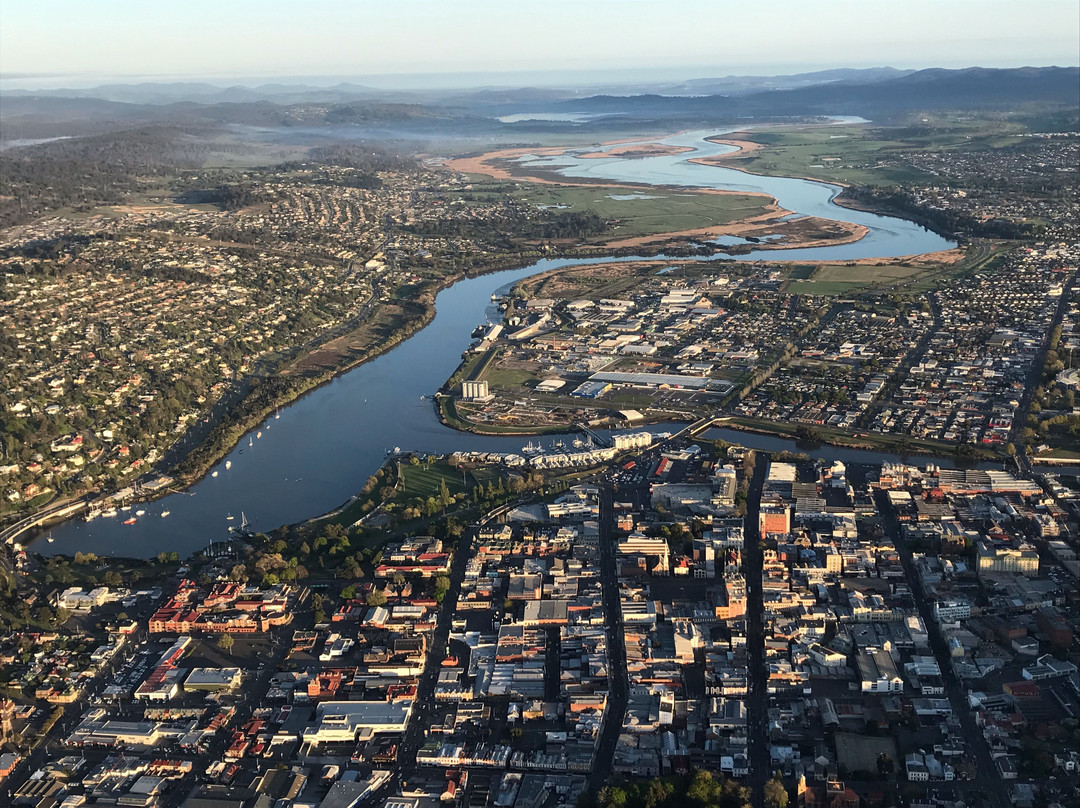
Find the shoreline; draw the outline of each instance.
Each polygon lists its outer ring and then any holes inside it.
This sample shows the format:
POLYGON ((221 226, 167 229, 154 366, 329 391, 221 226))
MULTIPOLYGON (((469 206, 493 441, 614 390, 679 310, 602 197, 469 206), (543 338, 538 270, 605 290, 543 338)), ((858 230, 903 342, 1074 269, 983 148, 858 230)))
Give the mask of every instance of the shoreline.
MULTIPOLYGON (((516 269, 536 262, 536 258, 513 259, 509 255, 506 262, 469 273, 455 272, 434 281, 414 300, 405 302, 421 309, 415 315, 411 313, 381 346, 375 349, 365 349, 362 354, 336 363, 313 375, 302 389, 282 393, 273 391, 269 401, 244 417, 231 419, 226 412, 202 441, 193 446, 167 467, 155 466, 147 477, 173 476, 175 482, 136 501, 151 502, 172 494, 184 492, 205 478, 213 468, 240 443, 244 434, 255 428, 276 410, 287 407, 351 370, 388 353, 427 326, 436 316, 435 299, 439 293, 460 280, 516 269), (237 433, 232 440, 222 436, 211 438, 217 428, 237 433), (193 461, 190 469, 182 468, 200 449, 207 454, 193 461)), ((517 148, 500 150, 475 157, 444 161, 441 167, 462 171, 471 170, 459 166, 464 162, 482 167, 476 173, 488 174, 497 179, 521 180, 543 184, 599 187, 637 190, 730 194, 746 194, 725 189, 689 188, 678 186, 597 182, 566 182, 534 177, 518 177, 501 168, 490 166, 487 161, 501 155, 533 153, 558 155, 570 151, 568 147, 547 147, 540 149, 517 148)), ((291 360, 290 366, 260 379, 231 406, 240 406, 259 387, 258 383, 289 376, 303 360, 324 348, 324 343, 291 360)), ((843 244, 861 239, 869 231, 860 225, 839 221, 843 225, 863 228, 847 240, 818 239, 802 244, 772 245, 771 249, 785 249, 843 244)), ((99 489, 63 500, 55 499, 38 508, 37 512, 80 500, 95 501, 105 494, 99 489)), ((604 251, 620 249, 620 242, 609 242, 590 249, 594 255, 552 254, 549 258, 589 259, 604 251)), ((67 517, 35 526, 39 537, 45 528, 71 520, 67 517)), ((762 193, 754 194, 768 199, 776 212, 773 217, 781 214, 775 197, 762 193)), ((653 240, 677 237, 683 234, 675 232, 643 238, 653 240)), ((362 327, 374 318, 368 318, 343 335, 331 336, 327 343, 362 327)), ((18 517, 12 524, 35 514, 12 514, 18 517)), ((839 183, 807 178, 814 181, 846 187, 839 183)), ((639 139, 626 139, 615 143, 643 142, 639 139)), ((693 259, 670 259, 672 264, 693 259)), ((538 432, 523 432, 522 436, 542 434, 538 432)), ((618 256, 612 256, 609 263, 618 262, 618 256)), ((650 257, 639 253, 629 253, 637 257, 650 257)), ((518 434, 477 432, 476 434, 518 434)), ((734 260, 739 261, 739 255, 731 255, 734 260)), ((833 200, 839 205, 839 194, 833 200)))
MULTIPOLYGON (((871 444, 858 442, 842 443, 834 439, 822 438, 816 445, 871 452, 902 458, 914 456, 922 456, 929 457, 954 455, 956 449, 944 445, 940 449, 912 448, 903 453, 871 444)), ((781 431, 724 420, 710 428, 720 428, 772 437, 793 442, 798 446, 798 438, 781 431)), ((958 464, 965 462, 977 463, 994 462, 1002 458, 995 455, 980 454, 967 461, 954 457, 954 461, 958 464)))
MULTIPOLYGON (((168 476, 174 478, 172 483, 147 495, 133 497, 132 504, 154 502, 170 495, 183 493, 206 478, 217 464, 238 446, 244 436, 279 409, 288 407, 352 370, 387 353, 426 327, 435 318, 435 299, 439 293, 459 281, 516 269, 534 262, 517 261, 495 266, 470 274, 458 272, 447 276, 424 291, 413 303, 424 307, 419 316, 408 321, 408 327, 397 330, 383 346, 343 364, 336 365, 313 379, 313 383, 292 395, 278 397, 243 420, 232 421, 224 415, 217 428, 236 428, 240 432, 235 439, 215 450, 192 471, 176 471, 194 453, 205 447, 206 443, 200 443, 186 451, 181 458, 168 467, 155 467, 149 476, 156 477, 168 476)), ((106 494, 99 489, 62 500, 53 500, 39 508, 38 512, 81 501, 91 503, 99 500, 106 494)), ((75 515, 45 521, 24 532, 39 531, 31 542, 37 540, 46 529, 82 517, 75 515)), ((296 358, 293 362, 299 362, 321 349, 318 345, 310 352, 296 358)), ((35 514, 27 513, 11 523, 13 525, 35 514)), ((286 376, 288 371, 280 371, 273 376, 286 376)))

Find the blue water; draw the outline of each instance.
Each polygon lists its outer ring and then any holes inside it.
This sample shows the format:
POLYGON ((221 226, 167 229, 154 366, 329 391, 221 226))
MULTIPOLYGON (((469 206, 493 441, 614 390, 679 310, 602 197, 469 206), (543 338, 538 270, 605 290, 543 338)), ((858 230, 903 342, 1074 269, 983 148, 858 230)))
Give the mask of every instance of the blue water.
MULTIPOLYGON (((382 357, 353 369, 294 403, 260 426, 262 437, 245 435, 234 450, 215 467, 218 477, 208 476, 189 490, 143 506, 147 512, 135 525, 124 526, 119 519, 73 520, 53 528, 54 543, 34 545, 36 551, 52 554, 83 552, 144 557, 166 550, 188 554, 227 537, 228 526, 239 524, 241 511, 258 531, 295 523, 336 508, 360 489, 392 448, 442 453, 460 450, 518 452, 527 438, 478 436, 445 428, 439 421, 430 397, 454 371, 477 323, 499 318, 490 301, 491 293, 538 273, 566 265, 605 262, 610 256, 584 260, 542 260, 530 266, 458 282, 438 295, 436 317, 426 328, 382 357)), ((952 244, 908 221, 840 208, 831 203, 838 187, 805 180, 756 177, 736 171, 688 163, 685 155, 637 159, 608 158, 581 160, 562 170, 572 176, 594 176, 631 182, 762 191, 776 196, 783 207, 796 213, 862 223, 871 229, 868 237, 849 245, 798 250, 759 250, 738 260, 815 258, 819 260, 906 255, 944 249, 952 244)), ((677 135, 662 142, 693 145, 701 155, 732 148, 703 141, 712 131, 677 135)))
POLYGON ((580 158, 572 152, 549 156, 526 156, 521 162, 531 167, 548 167, 567 178, 585 178, 677 187, 718 189, 771 195, 780 207, 794 213, 867 226, 869 233, 859 241, 825 248, 799 248, 783 250, 758 250, 738 256, 739 260, 847 260, 904 256, 951 249, 954 243, 910 221, 837 206, 833 201, 843 188, 830 183, 794 178, 760 176, 735 169, 692 163, 691 159, 730 153, 738 149, 733 146, 711 142, 705 139, 747 129, 691 131, 665 138, 640 141, 692 148, 690 152, 630 159, 620 157, 600 158, 580 158))

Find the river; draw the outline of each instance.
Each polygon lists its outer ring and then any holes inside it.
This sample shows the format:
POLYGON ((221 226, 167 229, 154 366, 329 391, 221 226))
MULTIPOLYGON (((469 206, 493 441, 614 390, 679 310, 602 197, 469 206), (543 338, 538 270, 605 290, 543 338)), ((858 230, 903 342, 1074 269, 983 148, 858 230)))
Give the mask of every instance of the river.
MULTIPOLYGON (((436 316, 426 328, 381 357, 353 369, 299 399, 243 439, 214 469, 218 476, 207 476, 191 489, 142 506, 146 512, 134 525, 123 525, 119 517, 68 521, 51 529, 52 543, 36 542, 33 550, 49 554, 73 554, 77 551, 148 558, 162 551, 178 551, 183 557, 227 536, 227 529, 245 515, 255 529, 266 531, 332 510, 358 491, 392 448, 440 453, 462 450, 517 452, 527 440, 520 437, 487 437, 458 432, 440 424, 430 397, 454 371, 477 323, 498 316, 490 301, 491 293, 537 273, 564 266, 613 260, 602 256, 594 259, 545 259, 527 267, 460 281, 436 296, 436 316)), ((830 201, 840 189, 824 183, 797 179, 757 177, 740 172, 685 162, 689 158, 719 153, 732 147, 703 140, 718 130, 676 135, 662 142, 695 147, 694 153, 639 159, 607 158, 575 161, 586 165, 561 169, 630 182, 761 191, 776 196, 782 206, 797 213, 865 224, 870 231, 866 238, 848 245, 779 251, 760 250, 740 258, 843 260, 916 254, 950 248, 953 244, 908 221, 838 207, 830 201)))

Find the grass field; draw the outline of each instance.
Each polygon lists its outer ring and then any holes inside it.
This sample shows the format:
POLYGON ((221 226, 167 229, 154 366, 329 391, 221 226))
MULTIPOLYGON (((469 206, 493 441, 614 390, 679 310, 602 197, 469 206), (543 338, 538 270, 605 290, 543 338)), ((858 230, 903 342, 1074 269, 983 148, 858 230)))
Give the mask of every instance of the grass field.
MULTIPOLYGON (((901 263, 863 264, 840 264, 802 265, 794 267, 789 274, 790 281, 785 291, 795 294, 841 295, 851 293, 859 293, 870 289, 902 291, 908 293, 916 293, 934 288, 946 278, 960 274, 972 268, 971 260, 964 258, 952 263, 915 260, 901 263)), ((990 253, 990 259, 995 255, 995 251, 990 253)), ((976 262, 985 263, 989 258, 976 262)))
POLYGON ((765 148, 747 157, 730 161, 731 165, 756 173, 780 176, 803 176, 855 184, 883 185, 924 180, 928 175, 907 167, 888 165, 895 157, 897 152, 909 146, 903 141, 886 139, 862 126, 841 127, 828 126, 811 128, 776 131, 751 131, 745 139, 762 144, 765 148))
POLYGON ((520 387, 525 385, 525 383, 535 379, 535 375, 525 370, 521 370, 498 368, 493 368, 487 372, 485 377, 491 386, 505 387, 520 387))
POLYGON ((475 483, 466 471, 464 483, 461 470, 452 467, 444 463, 411 465, 407 463, 398 464, 404 479, 403 491, 400 497, 407 501, 419 498, 425 499, 430 496, 436 496, 439 492, 441 482, 445 482, 451 494, 464 492, 475 483))
POLYGON ((658 190, 638 194, 607 188, 584 188, 531 185, 514 192, 513 196, 521 201, 569 212, 592 211, 604 218, 621 220, 614 228, 614 235, 621 237, 643 236, 723 225, 765 213, 770 200, 759 195, 674 193, 658 190))

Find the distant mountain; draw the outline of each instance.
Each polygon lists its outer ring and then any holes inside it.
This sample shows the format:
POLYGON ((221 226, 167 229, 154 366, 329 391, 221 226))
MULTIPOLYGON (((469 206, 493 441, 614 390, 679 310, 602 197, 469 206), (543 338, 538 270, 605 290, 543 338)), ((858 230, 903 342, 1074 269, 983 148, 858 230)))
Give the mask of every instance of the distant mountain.
POLYGON ((387 95, 383 90, 345 82, 329 87, 283 83, 270 83, 253 86, 235 85, 226 87, 204 82, 179 82, 167 83, 143 82, 135 84, 109 84, 89 88, 42 90, 14 90, 5 92, 3 97, 82 98, 134 104, 163 105, 184 102, 209 104, 266 101, 284 104, 311 102, 342 102, 377 98, 387 95))
POLYGON ((695 118, 722 116, 757 117, 806 115, 853 115, 877 117, 915 110, 966 109, 1010 109, 1035 104, 1047 104, 1076 107, 1080 102, 1080 68, 1047 67, 1037 68, 1026 67, 1013 69, 972 68, 957 70, 931 69, 877 81, 837 81, 795 89, 758 92, 739 96, 713 95, 702 97, 682 97, 657 95, 619 96, 598 96, 564 101, 554 107, 556 111, 618 112, 625 115, 695 118))
POLYGON ((795 89, 838 82, 851 82, 868 83, 898 78, 916 72, 912 70, 901 70, 890 67, 854 69, 845 68, 777 76, 729 76, 721 78, 697 78, 679 84, 659 85, 649 88, 649 92, 664 95, 746 95, 757 92, 795 89))
POLYGON ((762 90, 790 89, 837 81, 873 81, 901 76, 911 72, 884 67, 863 69, 839 69, 781 76, 729 76, 721 78, 698 78, 676 83, 625 82, 535 87, 475 87, 463 89, 423 90, 385 90, 361 84, 342 82, 329 86, 282 82, 253 85, 239 84, 225 87, 207 82, 162 82, 114 83, 79 89, 19 90, 5 91, 4 97, 85 98, 135 104, 164 105, 182 102, 209 104, 266 101, 284 105, 301 103, 346 102, 361 100, 387 100, 418 103, 452 103, 471 106, 486 106, 523 103, 542 103, 598 94, 717 95, 741 95, 762 90))
POLYGON ((462 90, 386 92, 347 82, 324 88, 283 83, 223 88, 201 83, 120 85, 84 91, 88 95, 72 97, 55 94, 3 93, 0 108, 0 141, 101 133, 145 125, 196 126, 244 125, 271 128, 349 126, 380 134, 442 136, 519 133, 526 135, 574 127, 602 133, 612 127, 727 124, 746 118, 760 119, 852 114, 883 122, 913 111, 988 109, 1015 111, 1047 106, 1069 127, 1080 104, 1080 68, 1045 67, 1041 68, 898 71, 891 68, 825 71, 795 76, 701 79, 676 85, 652 85, 663 92, 612 92, 597 94, 579 88, 565 89, 530 87, 511 90, 491 87, 462 90), (497 117, 524 112, 598 113, 612 116, 584 123, 530 120, 511 124, 498 123, 497 117), (115 100, 126 96, 152 99, 141 103, 115 100), (113 95, 113 99, 91 97, 93 91, 113 95))
POLYGON ((268 101, 203 103, 183 102, 160 105, 123 103, 89 98, 82 99, 5 96, 0 111, 0 141, 51 137, 67 135, 90 135, 150 125, 213 127, 236 125, 273 128, 348 126, 403 128, 426 132, 440 127, 468 129, 494 125, 490 119, 473 115, 463 110, 413 104, 388 103, 377 101, 323 102, 283 105, 268 101))

